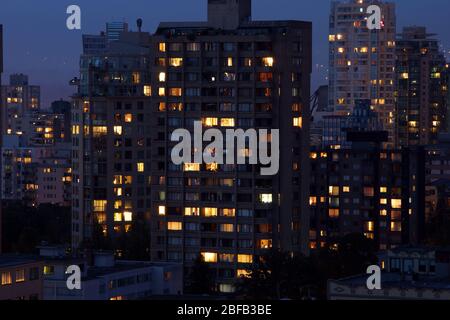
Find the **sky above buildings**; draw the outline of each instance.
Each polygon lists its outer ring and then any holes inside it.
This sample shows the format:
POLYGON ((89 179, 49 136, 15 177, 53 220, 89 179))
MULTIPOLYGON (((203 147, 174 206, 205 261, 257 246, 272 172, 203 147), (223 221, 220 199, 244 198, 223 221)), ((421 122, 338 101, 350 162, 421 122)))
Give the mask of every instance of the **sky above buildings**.
MULTIPOLYGON (((10 73, 24 73, 29 75, 31 84, 41 85, 43 107, 49 106, 51 101, 61 98, 67 99, 76 89, 69 86, 68 81, 78 75, 78 62, 82 48, 81 37, 83 33, 96 34, 105 29, 106 21, 127 21, 132 30, 136 30, 136 18, 143 18, 143 31, 153 32, 160 21, 206 21, 207 0, 47 0, 0 0, 0 23, 4 25, 5 69, 3 80, 5 82, 10 73), (72 4, 80 5, 82 12, 82 29, 74 31, 66 29, 66 8, 72 4)), ((313 67, 312 89, 326 83, 328 56, 328 19, 331 0, 253 0, 253 20, 305 20, 313 22, 313 67)), ((429 32, 436 33, 449 57, 450 45, 450 0, 395 0, 397 7, 397 23, 398 31, 405 25, 422 25, 427 27, 429 32)))

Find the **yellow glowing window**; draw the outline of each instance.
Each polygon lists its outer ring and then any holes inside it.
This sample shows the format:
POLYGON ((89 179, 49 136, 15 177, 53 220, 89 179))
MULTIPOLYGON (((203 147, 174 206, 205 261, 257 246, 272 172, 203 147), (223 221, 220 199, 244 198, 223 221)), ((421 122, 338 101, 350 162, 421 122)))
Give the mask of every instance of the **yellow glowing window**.
POLYGON ((141 74, 138 72, 133 72, 132 75, 132 80, 133 84, 139 84, 141 80, 141 74))
POLYGON ((338 50, 339 53, 344 53, 345 49, 343 47, 339 47, 338 50))
POLYGON ((166 110, 166 103, 162 102, 160 102, 159 105, 158 110, 161 111, 161 112, 166 110))
POLYGON ((159 75, 159 81, 161 82, 165 82, 166 80, 166 73, 164 72, 160 72, 159 75))
POLYGON ((272 57, 264 57, 263 59, 262 57, 262 62, 263 66, 268 67, 273 67, 274 63, 274 58, 272 57))
POLYGON ((232 224, 221 224, 220 227, 220 232, 222 232, 229 233, 234 232, 234 225, 232 224))
POLYGON ((166 43, 159 43, 159 51, 162 52, 166 52, 166 43))
POLYGON ((114 126, 113 128, 114 134, 119 136, 122 135, 123 132, 122 127, 123 126, 114 126))
POLYGON ((169 95, 172 96, 178 97, 182 96, 182 89, 180 88, 170 88, 169 91, 169 95))
POLYGON ((159 206, 158 209, 158 213, 160 216, 164 216, 166 213, 166 207, 164 206, 159 206))
POLYGON ((273 202, 273 195, 271 194, 260 194, 259 197, 260 202, 263 203, 269 204, 273 202))
POLYGON ((217 253, 209 252, 202 252, 201 255, 204 261, 204 262, 209 263, 216 263, 217 261, 217 253))
POLYGON ((403 79, 408 79, 409 78, 409 74, 407 73, 401 73, 400 78, 403 79))
POLYGON ((124 115, 124 121, 128 123, 131 123, 133 119, 133 118, 132 114, 128 113, 124 115))
POLYGON ((95 137, 99 137, 103 136, 107 134, 107 127, 105 126, 93 126, 92 130, 94 138, 95 137))
POLYGON ((402 207, 402 200, 400 199, 391 199, 391 207, 394 209, 401 209, 402 207))
POLYGON ((294 127, 298 127, 302 128, 302 117, 296 117, 294 118, 293 119, 293 125, 294 127))
POLYGON ((387 210, 386 209, 382 209, 381 211, 380 209, 380 216, 387 216, 387 210))
POLYGON ((11 272, 2 272, 1 275, 1 285, 8 285, 12 284, 12 277, 11 272))
POLYGON ((133 180, 132 176, 124 176, 124 184, 132 184, 132 180, 133 180))
POLYGON ((258 247, 262 249, 268 249, 272 248, 272 240, 270 239, 261 239, 260 241, 259 239, 258 247))
POLYGON ((349 193, 350 191, 350 187, 348 186, 344 186, 343 189, 344 194, 345 193, 349 193))
POLYGON ((137 171, 140 172, 144 172, 145 168, 145 164, 141 162, 142 163, 137 163, 137 171))
POLYGON ((232 67, 233 65, 233 58, 232 57, 228 57, 227 60, 227 65, 228 67, 232 67))
POLYGON ((122 202, 121 200, 117 200, 115 201, 114 202, 114 209, 120 209, 122 206, 122 202))
POLYGON ((21 270, 17 270, 16 273, 15 282, 17 283, 24 282, 25 280, 25 270, 23 269, 19 269, 21 270))
POLYGON ((114 221, 117 222, 121 222, 122 220, 122 213, 120 212, 115 212, 114 215, 114 221))
POLYGON ((186 207, 184 211, 184 215, 187 216, 199 216, 200 214, 200 208, 196 207, 186 207))
POLYGON ((152 91, 151 86, 147 85, 145 85, 144 88, 144 95, 147 96, 147 97, 152 95, 152 91))
POLYGON ((106 211, 107 201, 108 200, 93 200, 93 208, 94 212, 102 212, 106 211))
POLYGON ((329 209, 329 217, 332 218, 338 218, 339 216, 339 209, 329 209))
POLYGON ((387 199, 386 198, 382 198, 381 200, 380 198, 380 204, 383 205, 387 205, 387 199))
POLYGON ((400 232, 402 231, 402 227, 401 222, 391 222, 390 224, 390 228, 392 232, 400 232))
POLYGON ((185 172, 196 172, 200 171, 200 164, 198 163, 185 163, 183 167, 183 168, 185 172))
POLYGON ((216 172, 218 170, 218 166, 220 166, 216 163, 208 163, 210 164, 206 164, 206 169, 207 171, 216 172))
POLYGON ((312 206, 316 206, 317 204, 317 197, 310 197, 309 200, 309 204, 312 206))
POLYGON ((159 87, 158 92, 159 96, 164 96, 166 95, 165 88, 163 87, 159 87))
POLYGON ((366 223, 366 230, 370 232, 373 232, 374 231, 374 227, 375 225, 373 221, 369 221, 367 222, 366 223))
POLYGON ((183 58, 170 58, 169 61, 169 65, 173 67, 178 67, 182 66, 183 62, 183 58))
POLYGON ((124 221, 127 222, 131 222, 132 220, 133 213, 130 211, 126 211, 123 213, 124 219, 124 221))
POLYGON ((238 254, 238 262, 241 263, 252 263, 253 261, 253 257, 252 255, 242 254, 238 254))
POLYGON ((222 118, 220 121, 222 127, 234 127, 235 125, 235 119, 233 118, 222 118))
POLYGON ((329 186, 329 195, 335 196, 339 196, 339 187, 337 186, 329 186))
POLYGON ((237 277, 249 277, 251 274, 251 272, 247 270, 243 269, 238 269, 237 272, 237 277))
POLYGON ((334 42, 336 40, 336 36, 334 35, 329 35, 328 39, 329 39, 330 42, 334 42))
POLYGON ((123 189, 121 188, 114 188, 114 192, 116 195, 117 196, 122 196, 123 194, 123 189))
MULTIPOLYGON (((80 132, 80 126, 78 125, 73 125, 72 128, 72 134, 74 135, 78 135, 80 132)), ((43 128, 38 128, 41 129, 43 128)))
POLYGON ((213 208, 207 207, 208 208, 203 208, 202 210, 204 218, 205 217, 216 217, 218 214, 218 210, 217 208, 213 208))
POLYGON ((310 153, 310 159, 317 159, 317 153, 310 153))
POLYGON ((182 229, 182 222, 168 222, 167 225, 167 229, 171 231, 181 231, 182 229))
POLYGON ((113 184, 115 185, 119 185, 123 183, 123 177, 120 175, 115 175, 113 179, 113 184))
POLYGON ((221 215, 225 217, 234 217, 235 215, 235 209, 233 208, 223 208, 225 209, 221 209, 221 215))
POLYGON ((387 187, 380 187, 380 193, 387 193, 387 187))
POLYGON ((212 117, 208 117, 206 118, 202 118, 202 122, 203 126, 210 127, 219 125, 218 124, 218 118, 212 117))

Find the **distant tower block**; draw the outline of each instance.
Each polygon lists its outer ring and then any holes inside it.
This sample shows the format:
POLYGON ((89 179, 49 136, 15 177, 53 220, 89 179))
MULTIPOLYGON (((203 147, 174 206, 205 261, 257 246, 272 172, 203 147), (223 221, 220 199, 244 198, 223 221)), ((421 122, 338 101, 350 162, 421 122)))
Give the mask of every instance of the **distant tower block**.
POLYGON ((237 29, 242 22, 246 22, 251 20, 251 0, 208 0, 208 22, 209 26, 219 29, 223 29, 228 30, 237 29))

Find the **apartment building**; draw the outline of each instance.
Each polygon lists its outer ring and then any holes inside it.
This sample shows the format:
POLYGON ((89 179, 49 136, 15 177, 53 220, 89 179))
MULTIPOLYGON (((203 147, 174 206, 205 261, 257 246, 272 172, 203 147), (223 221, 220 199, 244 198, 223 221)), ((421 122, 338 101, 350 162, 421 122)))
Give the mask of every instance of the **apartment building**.
POLYGON ((424 229, 425 195, 425 152, 421 147, 401 150, 382 148, 382 144, 387 138, 387 132, 357 133, 349 132, 349 138, 352 142, 352 148, 336 150, 331 149, 315 150, 311 152, 312 166, 311 191, 310 195, 311 215, 310 245, 312 249, 334 244, 336 240, 348 234, 357 233, 365 235, 368 239, 373 239, 380 250, 386 250, 402 244, 419 243, 423 239, 424 229))
POLYGON ((120 40, 111 43, 108 53, 103 55, 82 55, 81 60, 81 81, 78 95, 74 97, 73 116, 73 194, 73 246, 77 246, 91 235, 93 220, 102 224, 105 235, 114 236, 126 231, 135 219, 147 220, 151 227, 151 257, 153 261, 182 261, 188 270, 200 254, 216 271, 218 290, 232 292, 234 281, 252 261, 271 247, 308 253, 308 182, 309 106, 311 62, 311 23, 296 21, 251 21, 251 1, 210 1, 208 5, 208 22, 161 23, 153 35, 141 32, 122 32, 120 40), (280 161, 278 175, 262 176, 260 172, 261 165, 240 164, 196 163, 173 164, 170 153, 176 143, 170 141, 171 132, 182 127, 193 133, 195 121, 201 122, 203 129, 214 128, 223 132, 227 129, 280 129, 280 161))
POLYGON ((369 99, 373 110, 377 112, 383 124, 383 129, 389 132, 389 139, 387 145, 393 147, 395 143, 395 114, 394 101, 395 57, 396 24, 395 3, 373 0, 349 0, 340 2, 332 2, 330 17, 329 52, 330 57, 329 66, 329 105, 334 114, 346 116, 352 113, 355 105, 355 100, 362 99, 369 99), (367 8, 371 5, 378 5, 381 9, 381 29, 370 30, 367 26, 367 8))
POLYGON ((439 46, 439 41, 433 38, 433 34, 427 34, 426 27, 405 27, 397 39, 396 52, 396 100, 397 139, 399 146, 424 145, 437 143, 439 133, 447 130, 447 108, 448 86, 447 79, 448 67, 444 56, 439 46))
POLYGON ((43 280, 42 276, 43 270, 43 262, 38 260, 19 256, 9 255, 0 255, 0 300, 37 300, 42 299, 43 293, 43 280))

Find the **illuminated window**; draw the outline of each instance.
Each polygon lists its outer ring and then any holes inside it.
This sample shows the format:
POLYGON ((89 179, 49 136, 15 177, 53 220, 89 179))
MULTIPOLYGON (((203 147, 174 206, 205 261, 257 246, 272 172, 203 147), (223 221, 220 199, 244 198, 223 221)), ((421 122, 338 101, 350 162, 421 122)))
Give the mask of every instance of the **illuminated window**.
POLYGON ((132 83, 135 84, 139 84, 141 80, 141 74, 138 72, 133 72, 132 75, 132 83))
POLYGON ((115 185, 119 185, 123 183, 123 179, 121 175, 115 175, 113 179, 113 184, 115 185))
POLYGON ((124 184, 132 184, 132 180, 133 180, 132 176, 124 176, 124 184))
POLYGON ((329 186, 329 195, 335 196, 339 196, 339 187, 337 186, 329 186))
POLYGON ((206 207, 208 208, 203 208, 202 211, 203 214, 201 214, 205 217, 216 217, 218 214, 218 209, 216 208, 212 208, 206 207))
POLYGON ((171 231, 181 231, 182 229, 182 222, 168 222, 167 225, 167 229, 171 231))
POLYGON ((386 209, 382 209, 381 211, 380 209, 380 216, 387 216, 387 210, 386 209))
POLYGON ((173 67, 178 67, 182 66, 183 62, 183 58, 170 58, 169 61, 169 65, 173 67))
POLYGON ((144 163, 140 162, 142 163, 137 163, 137 171, 140 172, 144 172, 145 168, 145 167, 144 163))
POLYGON ((272 240, 270 239, 260 239, 262 240, 258 240, 258 248, 263 249, 268 249, 272 248, 272 240))
POLYGON ((132 220, 133 213, 130 211, 126 211, 123 213, 124 219, 124 221, 127 222, 131 222, 132 220))
POLYGON ((316 206, 317 204, 317 197, 311 197, 310 196, 309 201, 310 206, 316 206))
POLYGON ((238 269, 237 272, 237 277, 249 277, 251 274, 251 272, 247 270, 243 269, 238 269))
POLYGON ((160 216, 164 216, 166 213, 166 207, 164 206, 159 206, 158 209, 158 213, 160 216))
POLYGON ((332 218, 338 218, 339 216, 339 209, 329 209, 329 217, 332 218))
POLYGON ((339 47, 338 50, 339 53, 344 53, 345 51, 346 50, 342 47, 339 47))
POLYGON ((184 210, 184 215, 187 216, 199 216, 200 214, 200 208, 196 207, 186 207, 184 210))
POLYGON ((380 193, 387 193, 387 187, 380 187, 380 193))
POLYGON ((124 115, 124 121, 127 123, 131 123, 133 119, 133 118, 132 114, 128 113, 124 115))
POLYGON ((391 207, 394 209, 401 209, 402 207, 402 200, 400 199, 391 199, 391 207))
POLYGON ((241 263, 252 263, 253 261, 253 257, 252 255, 242 254, 238 254, 238 262, 241 263))
POLYGON ((202 118, 202 122, 203 126, 210 127, 219 125, 218 124, 218 118, 210 117, 206 117, 208 118, 202 118))
POLYGON ((220 232, 224 232, 229 233, 234 232, 234 225, 232 224, 221 224, 220 227, 220 232))
POLYGON ((196 163, 185 163, 183 167, 184 171, 187 172, 196 172, 200 171, 200 164, 196 163))
POLYGON ((115 201, 114 202, 114 209, 120 209, 122 206, 122 202, 121 200, 117 200, 115 201))
POLYGON ((336 40, 336 36, 334 35, 329 35, 328 39, 329 39, 330 42, 334 42, 336 40))
POLYGON ((390 224, 390 228, 392 232, 401 232, 402 230, 401 222, 391 222, 390 224))
POLYGON ((92 130, 94 138, 95 137, 99 137, 103 136, 107 134, 107 127, 105 126, 93 126, 92 130))
POLYGON ((104 212, 106 211, 107 201, 108 200, 93 200, 93 208, 94 212, 104 212))
POLYGON ((122 126, 114 126, 113 128, 114 134, 119 136, 122 135, 123 131, 122 126))
POLYGON ((209 263, 216 263, 217 261, 217 253, 207 252, 202 252, 201 255, 204 261, 204 262, 209 263))
POLYGON ((152 93, 151 86, 147 85, 145 85, 144 88, 144 95, 148 97, 152 95, 152 93))
POLYGON ((232 57, 228 57, 227 60, 227 64, 225 64, 229 67, 232 67, 233 65, 233 58, 232 57))
MULTIPOLYGON (((74 135, 78 135, 80 132, 80 126, 78 125, 73 125, 72 128, 72 134, 74 135)), ((39 129, 41 129, 40 127, 39 129)))
POLYGON ((271 194, 260 194, 259 197, 260 202, 263 203, 269 204, 273 202, 273 195, 271 194))
POLYGON ((223 208, 225 209, 220 209, 221 215, 221 216, 226 217, 234 217, 235 215, 235 209, 233 208, 223 208))
POLYGON ((25 270, 23 269, 19 269, 21 270, 16 270, 15 282, 17 283, 24 282, 26 280, 25 277, 25 270))
POLYGON ((180 88, 170 88, 169 91, 169 95, 172 96, 178 97, 182 96, 182 89, 180 88))
POLYGON ((122 213, 120 212, 115 212, 114 215, 114 221, 117 222, 121 222, 122 220, 122 213))
POLYGON ((235 125, 235 119, 233 118, 222 118, 220 121, 221 126, 224 127, 234 127, 235 125))
POLYGON ((159 51, 162 52, 166 52, 166 43, 159 43, 159 51))
POLYGON ((220 166, 216 163, 209 163, 211 164, 206 164, 206 169, 207 171, 216 172, 218 170, 218 166, 220 166))
POLYGON ((273 57, 266 57, 262 58, 262 63, 264 67, 273 67, 274 63, 274 61, 273 57))
POLYGON ((293 126, 296 127, 302 128, 302 117, 297 117, 293 118, 293 126))
POLYGON ((383 198, 381 199, 380 200, 380 204, 383 205, 387 205, 387 199, 383 198))
POLYGON ((165 88, 163 87, 159 87, 158 92, 159 96, 164 96, 166 95, 165 90, 165 88))
POLYGON ((159 105, 158 110, 161 112, 166 110, 166 103, 162 102, 160 102, 159 105))
POLYGON ((345 193, 349 193, 350 191, 350 187, 348 186, 344 186, 343 189, 344 194, 345 193))
POLYGON ((368 221, 367 223, 366 221, 365 229, 366 227, 366 231, 371 232, 375 231, 374 230, 374 227, 375 225, 373 221, 368 221))
POLYGON ((123 194, 123 189, 121 188, 114 188, 114 192, 116 196, 122 196, 123 194))
POLYGON ((401 73, 400 76, 401 79, 408 79, 409 78, 409 74, 407 73, 401 73))
POLYGON ((11 272, 2 272, 1 275, 1 285, 8 285, 12 284, 12 277, 11 272))
POLYGON ((166 73, 164 72, 160 72, 159 75, 159 81, 161 82, 165 82, 166 80, 166 73))

